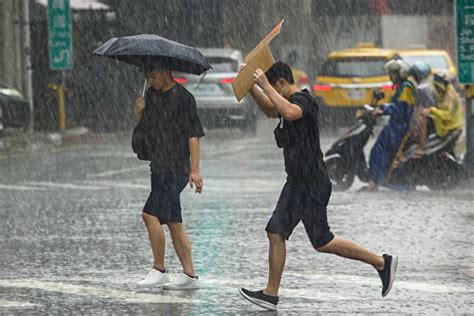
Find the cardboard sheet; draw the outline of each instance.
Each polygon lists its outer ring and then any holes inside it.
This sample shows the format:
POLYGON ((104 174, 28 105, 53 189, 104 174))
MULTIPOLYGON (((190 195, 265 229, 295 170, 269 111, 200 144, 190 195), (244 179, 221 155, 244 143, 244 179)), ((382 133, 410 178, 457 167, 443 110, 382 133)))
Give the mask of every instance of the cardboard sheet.
POLYGON ((254 84, 253 74, 257 68, 261 68, 265 73, 275 62, 274 58, 268 45, 273 38, 280 33, 281 27, 284 21, 283 19, 258 43, 258 45, 247 54, 244 61, 247 65, 237 76, 232 83, 234 93, 238 101, 240 101, 247 94, 254 84))

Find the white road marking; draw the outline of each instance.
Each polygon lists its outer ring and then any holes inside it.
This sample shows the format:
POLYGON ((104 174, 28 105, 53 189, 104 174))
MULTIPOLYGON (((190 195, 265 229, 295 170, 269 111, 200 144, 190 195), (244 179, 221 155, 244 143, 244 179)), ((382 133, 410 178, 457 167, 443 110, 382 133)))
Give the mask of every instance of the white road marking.
POLYGON ((9 190, 18 190, 22 191, 41 190, 45 190, 44 188, 32 187, 33 186, 17 185, 12 184, 10 185, 0 184, 0 189, 9 190))
POLYGON ((112 170, 99 173, 90 173, 85 176, 88 178, 94 178, 105 177, 109 176, 114 175, 131 172, 131 171, 144 170, 149 170, 150 168, 148 165, 146 166, 140 166, 128 168, 119 169, 117 170, 112 170))
MULTIPOLYGON (((319 291, 315 288, 309 288, 311 289, 306 288, 298 289, 281 289, 280 294, 288 298, 301 298, 313 300, 316 299, 322 301, 347 300, 365 300, 366 298, 359 297, 347 295, 343 295, 336 293, 331 293, 327 291, 319 291)), ((262 288, 262 285, 266 283, 266 279, 262 278, 255 279, 249 280, 239 279, 229 279, 203 278, 201 281, 204 286, 215 286, 229 288, 233 288, 237 289, 243 286, 253 290, 262 288), (260 284, 260 288, 258 285, 255 284, 260 284)))
POLYGON ((138 189, 143 190, 141 189, 149 190, 150 188, 150 184, 133 183, 127 182, 107 181, 84 181, 80 183, 82 183, 90 185, 98 185, 102 187, 115 188, 121 188, 138 189))
POLYGON ((15 308, 30 307, 43 306, 39 304, 34 304, 27 302, 10 301, 4 300, 0 300, 0 308, 15 308))
POLYGON ((15 288, 23 288, 54 292, 58 292, 68 294, 84 296, 92 296, 107 299, 138 303, 174 303, 178 304, 187 303, 195 303, 199 302, 198 300, 174 297, 157 293, 142 293, 136 292, 103 287, 90 286, 70 284, 59 282, 42 281, 31 279, 4 280, 0 280, 0 287, 15 288))
MULTIPOLYGON (((72 183, 54 182, 39 181, 35 182, 26 182, 22 185, 0 185, 0 189, 15 190, 22 190, 26 191, 31 190, 65 189, 80 190, 102 190, 118 188, 122 188, 142 190, 150 190, 150 183, 141 183, 110 181, 99 181, 89 180, 87 181, 81 181, 72 183)), ((283 182, 281 179, 270 180, 262 179, 219 179, 207 178, 205 181, 204 192, 248 192, 255 193, 280 192, 283 182)))
POLYGON ((262 149, 275 149, 275 146, 271 145, 263 144, 257 144, 251 147, 246 144, 233 144, 231 148, 226 148, 226 149, 208 152, 203 152, 203 161, 212 158, 220 158, 228 156, 233 156, 236 154, 240 154, 245 152, 259 156, 262 154, 262 149))
POLYGON ((81 190, 99 190, 106 189, 108 188, 102 186, 84 185, 79 184, 75 183, 70 183, 50 182, 26 182, 26 184, 34 186, 50 188, 68 189, 81 190))
POLYGON ((273 180, 259 179, 215 179, 209 178, 205 180, 204 187, 204 191, 223 192, 247 192, 256 193, 275 192, 279 192, 283 186, 284 182, 280 179, 273 180))
MULTIPOLYGON (((398 280, 396 279, 394 283, 394 288, 424 292, 439 293, 457 293, 474 292, 474 288, 462 287, 452 284, 441 284, 424 282, 410 281, 398 280)), ((292 273, 288 271, 287 275, 290 275, 308 279, 323 280, 329 280, 337 282, 347 282, 352 284, 371 285, 378 286, 380 282, 379 278, 375 276, 373 277, 367 277, 339 274, 335 275, 309 274, 292 273)))

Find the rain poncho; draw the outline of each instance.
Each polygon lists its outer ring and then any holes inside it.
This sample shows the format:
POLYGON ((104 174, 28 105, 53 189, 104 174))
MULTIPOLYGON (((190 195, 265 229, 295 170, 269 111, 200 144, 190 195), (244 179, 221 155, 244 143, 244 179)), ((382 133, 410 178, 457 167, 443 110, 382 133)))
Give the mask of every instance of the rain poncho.
POLYGON ((392 103, 382 106, 383 113, 390 116, 389 122, 385 125, 371 151, 369 161, 369 171, 370 179, 376 184, 381 184, 386 176, 392 162, 395 158, 399 149, 408 130, 411 120, 414 102, 413 90, 414 88, 412 83, 408 81, 403 81, 397 87, 395 93, 392 98, 392 103))
POLYGON ((439 137, 443 137, 450 131, 457 129, 461 129, 463 126, 463 120, 462 107, 458 96, 452 85, 448 84, 446 93, 443 97, 437 92, 435 93, 436 105, 437 106, 431 107, 431 111, 432 119, 436 129, 436 133, 439 137))

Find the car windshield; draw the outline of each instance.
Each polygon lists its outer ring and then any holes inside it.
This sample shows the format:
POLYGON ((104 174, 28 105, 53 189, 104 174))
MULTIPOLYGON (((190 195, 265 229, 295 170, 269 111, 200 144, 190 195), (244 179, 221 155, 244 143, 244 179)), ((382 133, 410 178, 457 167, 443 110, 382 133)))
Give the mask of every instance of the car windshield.
POLYGON ((350 58, 352 59, 347 59, 327 60, 323 66, 321 70, 320 75, 325 76, 348 77, 365 77, 382 76, 386 75, 385 70, 384 72, 383 67, 387 60, 383 58, 350 58))
POLYGON ((405 56, 402 58, 410 64, 412 64, 418 61, 424 61, 428 63, 433 69, 448 69, 449 67, 446 58, 443 56, 405 56))
POLYGON ((237 72, 238 70, 238 65, 237 61, 231 58, 225 57, 206 57, 206 58, 213 68, 212 71, 217 72, 237 72))

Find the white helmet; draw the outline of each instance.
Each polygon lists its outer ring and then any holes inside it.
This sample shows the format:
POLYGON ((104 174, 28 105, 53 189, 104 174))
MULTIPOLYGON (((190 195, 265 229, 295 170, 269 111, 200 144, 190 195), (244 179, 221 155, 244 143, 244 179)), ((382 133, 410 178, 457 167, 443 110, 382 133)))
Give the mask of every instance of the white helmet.
POLYGON ((399 74, 402 79, 406 79, 408 77, 410 70, 410 66, 406 61, 399 59, 393 59, 389 61, 384 65, 384 70, 387 72, 395 72, 399 73, 399 74))
POLYGON ((439 69, 434 73, 433 78, 433 83, 434 85, 439 87, 444 90, 446 90, 447 87, 450 82, 450 77, 446 70, 440 69, 439 69))

